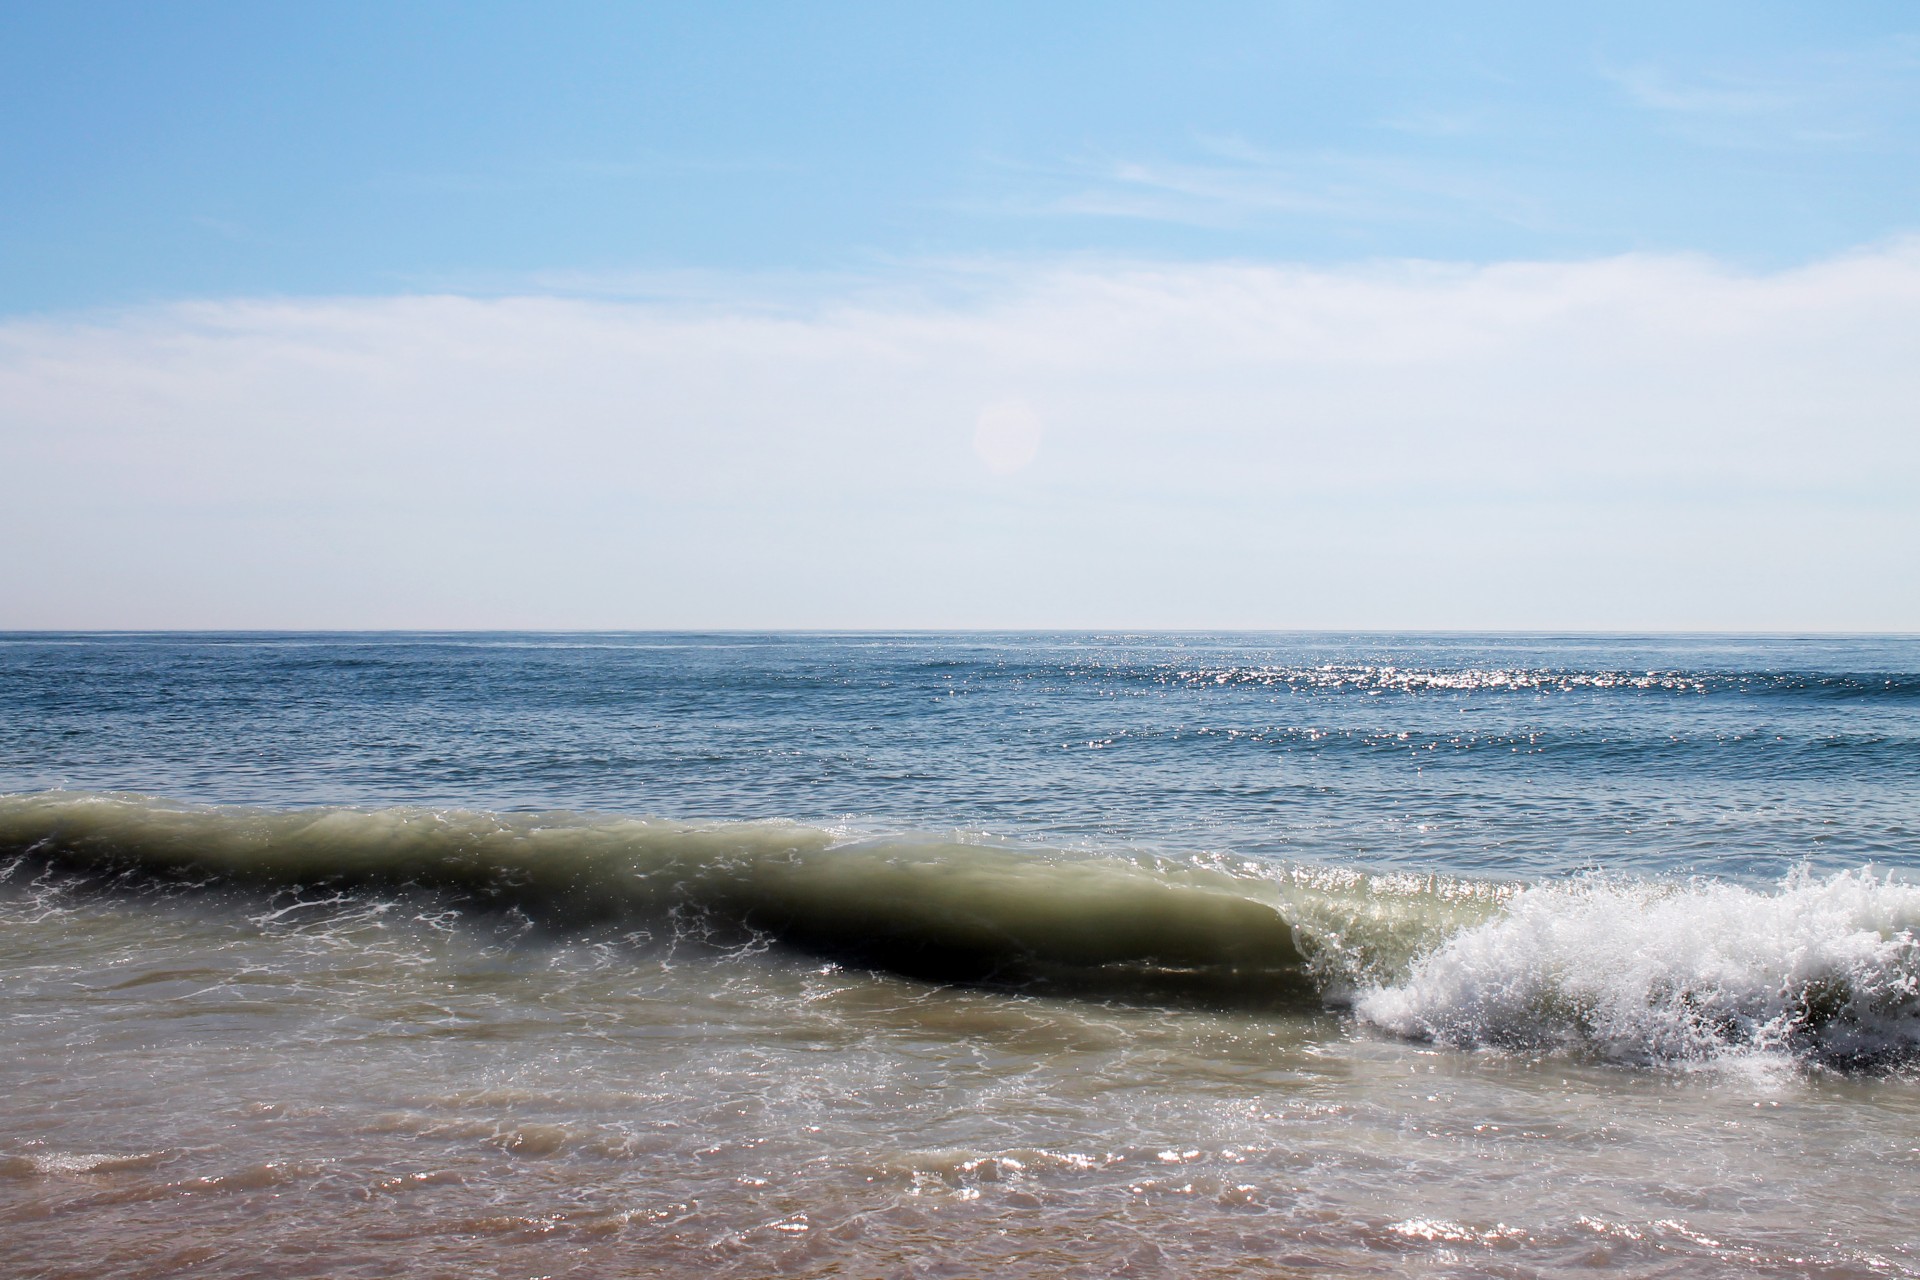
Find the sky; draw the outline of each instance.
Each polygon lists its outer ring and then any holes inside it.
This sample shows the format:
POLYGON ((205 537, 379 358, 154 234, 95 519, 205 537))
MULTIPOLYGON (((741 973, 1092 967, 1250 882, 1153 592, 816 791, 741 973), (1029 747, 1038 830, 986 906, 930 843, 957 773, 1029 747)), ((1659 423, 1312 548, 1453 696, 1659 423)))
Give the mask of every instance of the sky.
POLYGON ((1920 53, 1920 11, 1909 5, 1433 5, 33 4, 0 3, 0 628, 1116 628, 1920 631, 1920 53))

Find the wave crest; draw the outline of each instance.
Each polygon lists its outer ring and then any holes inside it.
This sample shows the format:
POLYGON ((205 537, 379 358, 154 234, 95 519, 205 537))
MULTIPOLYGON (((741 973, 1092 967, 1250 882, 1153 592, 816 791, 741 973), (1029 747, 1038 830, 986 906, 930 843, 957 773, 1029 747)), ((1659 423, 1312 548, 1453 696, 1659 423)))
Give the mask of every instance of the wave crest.
POLYGON ((48 793, 0 799, 0 851, 94 878, 325 889, 368 885, 445 893, 464 904, 519 912, 548 927, 665 920, 707 937, 716 930, 763 935, 835 958, 927 978, 1106 993, 1135 999, 1191 995, 1239 1003, 1280 1003, 1318 998, 1317 954, 1337 955, 1291 919, 1284 899, 1314 890, 1236 871, 1147 857, 1098 857, 922 836, 845 841, 824 830, 783 822, 702 825, 617 816, 335 809, 288 810, 185 806, 134 796, 48 793))
POLYGON ((1920 1057, 1920 888, 1862 869, 1819 877, 1802 870, 1769 891, 1710 881, 1634 881, 1594 877, 1537 886, 1515 895, 1502 915, 1463 931, 1414 964, 1404 980, 1365 990, 1354 1004, 1361 1019, 1397 1034, 1462 1046, 1493 1046, 1531 1052, 1571 1050, 1634 1063, 1690 1063, 1723 1060, 1732 1055, 1775 1055, 1841 1066, 1868 1066, 1920 1057))
POLYGON ((1532 886, 1214 858, 1098 855, 946 837, 900 835, 857 839, 790 822, 699 824, 605 815, 186 806, 138 796, 57 792, 0 798, 0 854, 98 885, 244 886, 338 896, 364 887, 440 894, 452 908, 515 912, 546 928, 612 927, 734 944, 767 937, 839 961, 925 978, 1140 1001, 1189 1000, 1245 1008, 1352 1006, 1359 1020, 1399 1035, 1461 1046, 1581 1054, 1634 1063, 1699 1063, 1744 1056, 1872 1068, 1920 1060, 1920 887, 1869 872, 1797 873, 1770 890, 1717 882, 1587 877, 1532 886))

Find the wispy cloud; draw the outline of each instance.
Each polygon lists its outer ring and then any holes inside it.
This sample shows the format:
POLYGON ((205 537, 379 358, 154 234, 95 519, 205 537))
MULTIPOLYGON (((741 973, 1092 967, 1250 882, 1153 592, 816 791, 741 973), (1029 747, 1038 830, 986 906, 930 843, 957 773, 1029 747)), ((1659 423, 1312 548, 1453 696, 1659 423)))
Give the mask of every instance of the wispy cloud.
POLYGON ((1646 65, 1614 71, 1609 76, 1636 105, 1661 111, 1695 115, 1746 116, 1781 111, 1804 105, 1808 100, 1807 88, 1764 83, 1736 77, 1718 76, 1702 81, 1686 82, 1659 68, 1646 65))
POLYGON ((1902 36, 1874 46, 1848 50, 1813 50, 1770 62, 1739 65, 1680 67, 1653 62, 1601 67, 1600 72, 1633 105, 1666 118, 1672 128, 1699 143, 1737 147, 1903 145, 1920 108, 1920 42, 1902 36))
POLYGON ((1028 216, 1084 216, 1126 218, 1217 228, 1243 227, 1291 219, 1333 219, 1362 225, 1488 219, 1511 225, 1536 226, 1547 220, 1542 202, 1467 166, 1422 158, 1343 152, 1276 152, 1237 138, 1199 138, 1191 158, 1086 158, 1053 167, 1010 166, 1022 179, 1023 193, 1002 203, 1001 210, 1028 216))
POLYGON ((1362 190, 1336 181, 1310 180, 1296 168, 1238 163, 1204 164, 1125 160, 1103 164, 1085 163, 1064 171, 1079 181, 1077 187, 1045 201, 1041 207, 1052 213, 1138 218, 1206 225, 1236 225, 1264 215, 1305 215, 1377 218, 1385 211, 1362 190))
POLYGON ((762 177, 805 172, 805 166, 797 161, 767 156, 684 154, 653 150, 625 156, 551 156, 524 162, 504 161, 482 169, 450 170, 394 170, 378 176, 370 182, 375 189, 429 192, 462 195, 488 195, 590 186, 693 175, 762 177))
POLYGON ((1488 125, 1488 113, 1481 109, 1456 109, 1416 108, 1380 120, 1381 127, 1397 132, 1428 138, 1458 138, 1484 131, 1488 125))

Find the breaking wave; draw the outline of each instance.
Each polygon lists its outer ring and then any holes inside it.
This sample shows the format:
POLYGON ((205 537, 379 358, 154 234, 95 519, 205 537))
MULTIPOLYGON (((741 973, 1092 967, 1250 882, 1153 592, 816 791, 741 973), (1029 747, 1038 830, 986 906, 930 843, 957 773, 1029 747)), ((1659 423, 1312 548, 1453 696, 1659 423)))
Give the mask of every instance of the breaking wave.
POLYGON ((41 866, 78 883, 325 894, 350 889, 435 893, 461 909, 517 913, 542 928, 671 928, 677 936, 764 938, 839 961, 927 979, 1133 1000, 1198 1000, 1244 1008, 1351 1006, 1358 1020, 1387 1032, 1462 1047, 1581 1055, 1642 1064, 1703 1063, 1747 1056, 1871 1069, 1920 1059, 1920 887, 1866 871, 1794 875, 1768 889, 1701 880, 1583 877, 1527 887, 1439 876, 1384 875, 1247 860, 1080 853, 952 836, 854 836, 788 822, 696 824, 624 816, 390 809, 201 807, 126 795, 56 792, 0 798, 0 853, 14 868, 41 866))
POLYGON ((1537 1053, 1569 1049, 1613 1060, 1641 1063, 1704 1063, 1751 1056, 1793 1059, 1846 1067, 1871 1067, 1913 1060, 1920 1045, 1920 887, 1862 870, 1820 876, 1798 871, 1770 890, 1709 881, 1647 881, 1591 877, 1533 887, 1516 895, 1498 916, 1463 931, 1414 963, 1403 979, 1370 988, 1355 1001, 1358 1017, 1391 1032, 1465 1047, 1490 1046, 1537 1053))
POLYGON ((925 978, 1148 999, 1192 997, 1244 1006, 1313 1002, 1487 914, 1505 889, 1428 877, 1382 877, 1244 862, 1180 862, 1150 855, 1100 856, 926 836, 853 839, 822 829, 781 822, 702 825, 619 816, 393 809, 276 809, 190 806, 123 794, 46 793, 0 798, 0 854, 105 881, 335 891, 358 886, 447 894, 461 906, 515 912, 546 928, 669 923, 680 936, 758 935, 835 959, 925 978))

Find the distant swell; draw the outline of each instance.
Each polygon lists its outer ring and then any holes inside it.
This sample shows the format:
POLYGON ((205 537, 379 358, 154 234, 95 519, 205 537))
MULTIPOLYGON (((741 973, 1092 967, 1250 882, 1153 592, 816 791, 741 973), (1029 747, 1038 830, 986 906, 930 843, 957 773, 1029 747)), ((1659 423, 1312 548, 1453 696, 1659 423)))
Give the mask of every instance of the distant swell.
POLYGON ((1351 1003, 1360 1021, 1395 1034, 1469 1048, 1582 1055, 1638 1064, 1723 1062, 1733 1057, 1880 1069, 1920 1058, 1920 888, 1862 871, 1791 877, 1769 890, 1709 881, 1585 877, 1522 888, 1480 882, 1216 859, 1104 856, 930 836, 853 839, 793 823, 696 824, 606 815, 187 806, 136 796, 60 792, 0 798, 0 857, 61 872, 95 884, 255 887, 316 893, 347 888, 438 893, 467 909, 514 912, 548 929, 611 925, 720 939, 767 938, 839 961, 928 979, 1134 1000, 1194 1000, 1249 1008, 1351 1003))

